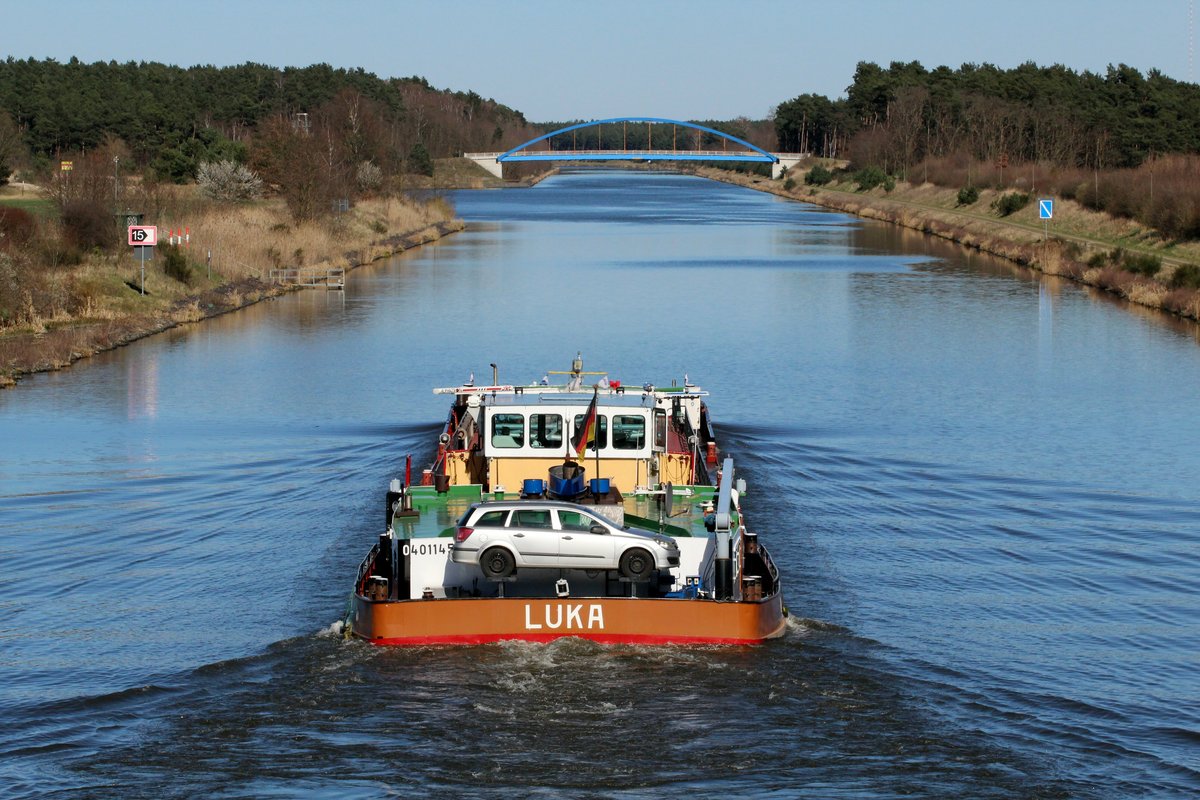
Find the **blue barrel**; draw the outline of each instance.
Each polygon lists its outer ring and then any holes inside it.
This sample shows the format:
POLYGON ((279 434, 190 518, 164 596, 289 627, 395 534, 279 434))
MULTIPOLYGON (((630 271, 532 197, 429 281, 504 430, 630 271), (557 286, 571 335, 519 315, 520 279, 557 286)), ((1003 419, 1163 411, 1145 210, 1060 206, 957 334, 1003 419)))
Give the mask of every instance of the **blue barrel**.
POLYGON ((539 497, 545 492, 545 481, 541 479, 525 479, 523 482, 523 494, 527 497, 539 497))
POLYGON ((610 488, 610 479, 606 478, 594 478, 589 480, 590 489, 593 495, 607 495, 610 488))

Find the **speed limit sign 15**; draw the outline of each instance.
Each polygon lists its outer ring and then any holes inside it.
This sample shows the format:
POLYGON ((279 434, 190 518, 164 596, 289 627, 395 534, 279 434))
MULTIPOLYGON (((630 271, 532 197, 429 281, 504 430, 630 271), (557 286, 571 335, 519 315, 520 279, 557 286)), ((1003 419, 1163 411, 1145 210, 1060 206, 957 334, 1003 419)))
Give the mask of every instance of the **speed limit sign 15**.
POLYGON ((132 225, 128 227, 128 244, 131 246, 155 246, 157 243, 157 226, 144 226, 132 225))

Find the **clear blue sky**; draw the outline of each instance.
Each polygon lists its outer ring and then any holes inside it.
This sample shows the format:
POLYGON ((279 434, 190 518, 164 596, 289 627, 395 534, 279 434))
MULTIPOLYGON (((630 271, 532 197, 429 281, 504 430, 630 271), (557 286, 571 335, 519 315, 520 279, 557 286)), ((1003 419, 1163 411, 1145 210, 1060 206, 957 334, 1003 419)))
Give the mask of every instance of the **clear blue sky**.
POLYGON ((278 66, 302 66, 319 62, 362 68, 384 77, 422 75, 438 88, 472 90, 522 111, 532 122, 639 115, 692 119, 762 118, 780 102, 806 92, 842 96, 858 61, 918 60, 926 66, 989 62, 1007 68, 1029 60, 1102 72, 1108 64, 1127 63, 1145 72, 1153 67, 1179 80, 1196 80, 1189 59, 1189 0, 1008 0, 1001 2, 930 0, 827 0, 818 3, 799 0, 577 0, 492 2, 483 0, 245 1, 200 0, 131 3, 69 0, 0 0, 0 57, 99 60, 151 60, 180 65, 258 62, 278 66))

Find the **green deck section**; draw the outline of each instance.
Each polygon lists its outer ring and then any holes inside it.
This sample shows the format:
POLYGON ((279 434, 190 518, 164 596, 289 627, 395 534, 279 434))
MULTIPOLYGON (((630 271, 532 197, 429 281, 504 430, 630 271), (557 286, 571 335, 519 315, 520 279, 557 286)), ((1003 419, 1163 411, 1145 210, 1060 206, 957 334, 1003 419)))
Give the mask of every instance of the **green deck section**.
MULTIPOLYGON (((409 489, 412 508, 419 513, 415 516, 397 516, 393 523, 397 534, 405 538, 424 538, 453 537, 460 516, 474 503, 484 499, 516 500, 520 496, 515 493, 490 493, 484 498, 480 485, 452 486, 446 494, 438 494, 432 486, 416 486, 409 489)), ((672 537, 704 537, 710 535, 704 525, 704 504, 715 499, 715 488, 710 486, 676 486, 671 516, 663 516, 660 524, 661 505, 657 496, 648 495, 632 495, 624 497, 625 521, 627 526, 662 532, 672 537)))

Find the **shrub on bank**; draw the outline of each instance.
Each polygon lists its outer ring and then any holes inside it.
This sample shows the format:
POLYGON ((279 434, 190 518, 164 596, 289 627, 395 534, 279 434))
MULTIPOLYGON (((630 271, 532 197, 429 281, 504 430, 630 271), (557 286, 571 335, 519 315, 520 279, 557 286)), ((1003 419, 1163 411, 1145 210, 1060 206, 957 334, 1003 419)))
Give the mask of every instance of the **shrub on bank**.
POLYGON ((971 205, 978 201, 979 197, 979 190, 973 186, 966 186, 959 190, 957 196, 957 205, 962 206, 971 205))
POLYGON ((812 185, 816 186, 825 185, 831 182, 833 178, 832 172, 827 168, 819 164, 813 166, 805 176, 804 180, 807 185, 812 185))
POLYGON ((1162 265, 1162 259, 1152 254, 1142 253, 1127 253, 1121 248, 1117 248, 1109 252, 1099 252, 1092 255, 1087 261, 1088 267, 1101 268, 1113 267, 1127 272, 1152 278, 1160 272, 1162 265))
POLYGON ((166 275, 185 284, 190 286, 195 278, 195 274, 180 246, 168 244, 160 248, 163 253, 163 268, 166 275))
POLYGON ((118 223, 108 207, 97 201, 82 199, 68 201, 63 208, 62 217, 64 237, 68 243, 81 250, 90 250, 94 248, 107 249, 114 247, 120 240, 118 223))
POLYGON ((1000 217, 1006 217, 1025 207, 1030 201, 1030 195, 1024 193, 1014 192, 1001 195, 994 200, 991 206, 997 213, 1000 217))
POLYGON ((19 263, 7 253, 0 252, 0 327, 25 322, 32 312, 30 295, 23 285, 24 265, 19 263))
POLYGON ((868 191, 877 187, 885 183, 889 176, 879 167, 869 166, 855 172, 853 176, 853 180, 858 186, 860 191, 868 191))
POLYGON ((1171 289, 1200 289, 1200 266, 1193 264, 1186 264, 1178 267, 1171 276, 1170 285, 1171 289))
POLYGON ((0 205, 0 248, 23 247, 33 238, 37 231, 37 223, 32 214, 21 208, 0 205))
POLYGON ((1122 267, 1127 270, 1134 273, 1152 277, 1160 271, 1162 264, 1161 258, 1150 254, 1139 254, 1138 253, 1125 255, 1121 262, 1122 267))

